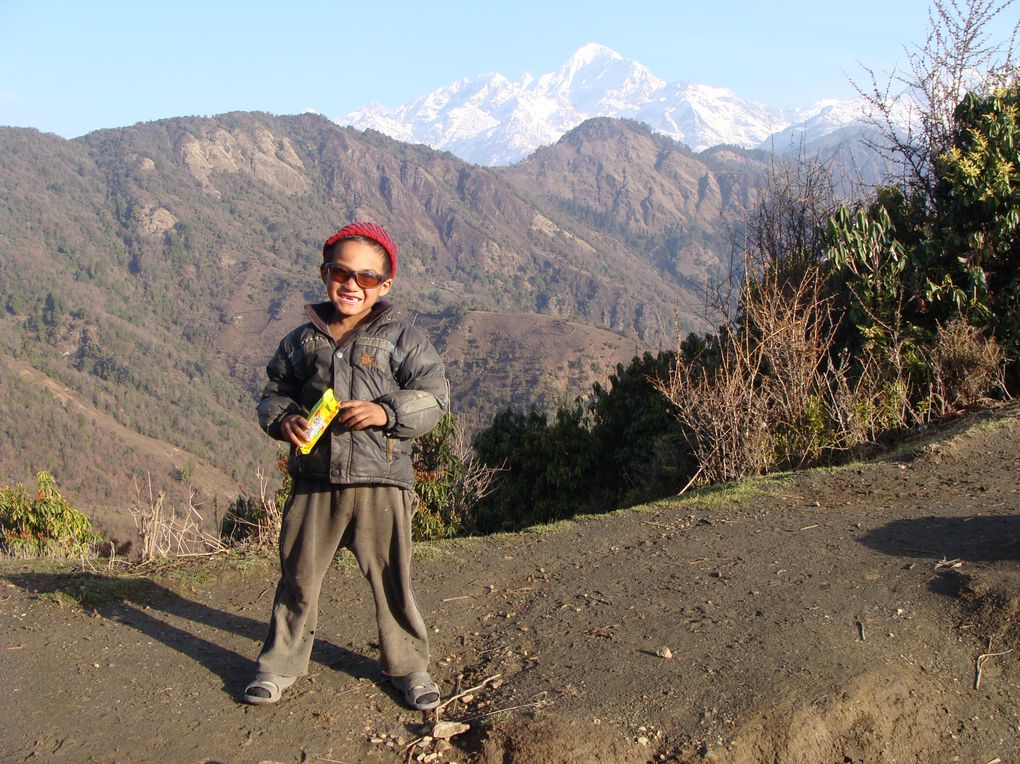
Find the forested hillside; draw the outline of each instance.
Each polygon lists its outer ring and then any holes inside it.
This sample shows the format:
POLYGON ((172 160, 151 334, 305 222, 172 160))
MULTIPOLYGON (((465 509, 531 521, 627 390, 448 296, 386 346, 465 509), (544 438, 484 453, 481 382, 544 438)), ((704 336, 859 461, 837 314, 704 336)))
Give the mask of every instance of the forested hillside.
POLYGON ((477 429, 504 405, 551 407, 586 391, 640 351, 672 343, 677 309, 684 328, 702 327, 700 285, 722 273, 736 229, 761 187, 765 158, 735 149, 698 155, 635 124, 606 119, 585 124, 519 168, 489 169, 468 165, 446 154, 337 126, 321 117, 234 113, 211 118, 181 118, 98 132, 70 141, 29 129, 0 129, 0 359, 3 389, 0 481, 24 481, 39 469, 50 469, 73 500, 85 506, 125 504, 132 478, 182 496, 197 473, 211 470, 200 498, 225 500, 255 486, 257 470, 271 467, 275 446, 257 431, 252 412, 265 361, 284 332, 300 320, 301 302, 320 297, 316 269, 321 241, 343 223, 357 218, 382 221, 400 244, 401 260, 394 300, 415 312, 447 356, 458 414, 477 429), (149 453, 124 438, 128 431, 168 446, 149 453))

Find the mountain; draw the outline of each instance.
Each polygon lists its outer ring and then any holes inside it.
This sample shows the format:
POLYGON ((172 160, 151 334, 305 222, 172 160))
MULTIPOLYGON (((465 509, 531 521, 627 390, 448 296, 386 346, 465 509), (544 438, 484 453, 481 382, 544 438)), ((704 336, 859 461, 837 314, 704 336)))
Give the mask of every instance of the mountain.
POLYGON ((591 43, 580 48, 559 70, 536 77, 526 76, 516 83, 497 73, 467 78, 436 90, 408 104, 392 109, 375 103, 337 118, 338 124, 377 130, 401 141, 419 143, 450 152, 470 163, 488 166, 514 164, 540 147, 552 144, 571 129, 592 117, 631 118, 697 151, 724 144, 768 149, 777 142, 773 137, 793 129, 810 143, 861 122, 864 106, 858 101, 842 102, 824 101, 804 109, 784 110, 741 98, 728 89, 693 83, 666 83, 637 61, 627 59, 605 46, 591 43))
POLYGON ((346 221, 371 218, 385 224, 399 244, 401 265, 392 297, 434 338, 450 369, 455 412, 475 431, 503 406, 548 408, 584 393, 638 353, 674 345, 677 330, 709 328, 702 310, 704 283, 722 276, 734 238, 763 185, 768 156, 731 147, 698 154, 638 123, 607 119, 588 121, 514 168, 483 168, 429 148, 339 126, 318 115, 276 117, 259 113, 233 113, 210 118, 178 118, 96 132, 72 141, 26 129, 0 129, 0 483, 26 482, 37 469, 48 469, 79 506, 116 512, 136 502, 135 486, 181 502, 192 490, 209 515, 221 513, 237 493, 258 491, 258 472, 272 476, 277 449, 254 425, 254 402, 263 382, 263 366, 284 333, 302 320, 301 303, 322 298, 317 269, 322 241, 346 221))

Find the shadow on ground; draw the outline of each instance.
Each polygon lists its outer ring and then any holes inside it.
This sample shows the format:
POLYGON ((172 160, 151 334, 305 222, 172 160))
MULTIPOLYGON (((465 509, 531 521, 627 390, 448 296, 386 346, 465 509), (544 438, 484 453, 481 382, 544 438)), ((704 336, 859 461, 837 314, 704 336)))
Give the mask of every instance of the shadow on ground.
POLYGON ((866 545, 889 555, 907 558, 927 558, 935 560, 995 561, 1020 560, 1020 515, 1001 515, 1003 516, 937 517, 897 520, 868 533, 859 540, 866 545))
MULTIPOLYGON (((165 615, 218 629, 223 632, 256 641, 264 639, 268 623, 218 609, 182 596, 176 592, 147 578, 122 578, 86 573, 17 573, 2 577, 28 592, 41 596, 68 597, 84 609, 109 620, 129 626, 190 658, 221 678, 224 691, 239 699, 246 683, 254 673, 254 656, 244 656, 227 646, 198 635, 187 628, 174 625, 160 616, 165 615)), ((376 682, 383 678, 375 660, 318 638, 312 653, 313 661, 356 678, 369 678, 376 682)), ((236 641, 230 637, 223 642, 236 641)))

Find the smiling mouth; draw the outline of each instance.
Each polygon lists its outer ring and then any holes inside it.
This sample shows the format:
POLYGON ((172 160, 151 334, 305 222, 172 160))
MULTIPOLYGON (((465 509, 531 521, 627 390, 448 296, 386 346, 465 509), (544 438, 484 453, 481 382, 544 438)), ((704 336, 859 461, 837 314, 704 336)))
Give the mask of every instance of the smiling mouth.
POLYGON ((341 302, 349 303, 353 304, 361 301, 361 297, 355 294, 341 293, 338 297, 341 302))

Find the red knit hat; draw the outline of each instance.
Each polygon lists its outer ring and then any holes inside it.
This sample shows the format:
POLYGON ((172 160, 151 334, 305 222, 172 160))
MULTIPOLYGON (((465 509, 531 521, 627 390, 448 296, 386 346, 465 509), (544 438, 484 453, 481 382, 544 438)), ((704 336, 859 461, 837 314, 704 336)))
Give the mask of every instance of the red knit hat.
POLYGON ((373 240, 382 246, 388 254, 390 266, 390 277, 394 277, 397 269, 397 247, 387 233, 380 225, 370 222, 355 222, 345 226, 328 238, 323 246, 323 257, 325 261, 327 250, 341 239, 357 236, 361 236, 373 240))

